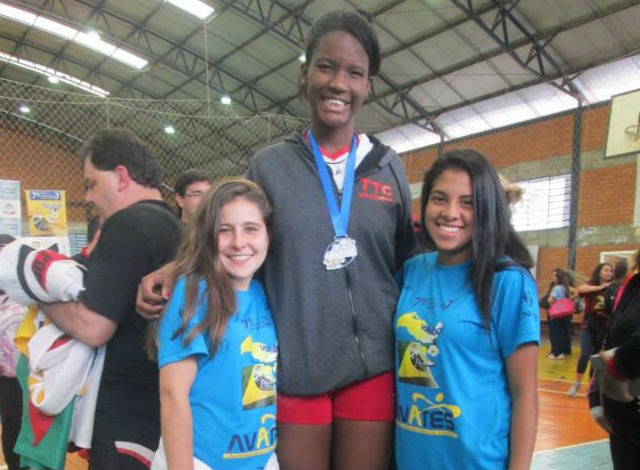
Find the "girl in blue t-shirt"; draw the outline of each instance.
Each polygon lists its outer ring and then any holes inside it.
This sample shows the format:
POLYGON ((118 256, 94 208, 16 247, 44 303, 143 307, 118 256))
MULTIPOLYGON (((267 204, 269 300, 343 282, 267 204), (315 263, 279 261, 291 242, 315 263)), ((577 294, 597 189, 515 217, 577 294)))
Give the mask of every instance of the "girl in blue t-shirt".
POLYGON ((254 183, 242 178, 224 179, 207 193, 187 228, 177 255, 175 267, 176 284, 160 325, 158 335, 162 437, 152 468, 189 469, 257 469, 277 467, 274 451, 276 444, 276 376, 277 344, 274 324, 261 283, 252 279, 254 274, 264 262, 269 244, 268 225, 270 207, 262 190, 254 183))
POLYGON ((406 263, 403 272, 403 287, 395 315, 397 408, 396 419, 396 458, 399 470, 467 468, 472 469, 529 468, 535 441, 537 418, 536 372, 539 326, 536 286, 528 270, 533 264, 527 249, 511 225, 509 208, 496 172, 485 158, 475 150, 453 150, 440 156, 424 177, 421 201, 421 233, 432 252, 417 256, 406 263))
MULTIPOLYGON (((558 360, 564 359, 565 353, 571 351, 570 335, 572 315, 568 315, 563 317, 553 319, 549 318, 549 331, 551 347, 551 352, 547 355, 547 359, 558 360)), ((569 273, 558 269, 555 273, 556 283, 549 293, 548 298, 549 305, 553 305, 557 301, 564 298, 568 299, 577 296, 575 290, 571 286, 571 279, 569 273)))

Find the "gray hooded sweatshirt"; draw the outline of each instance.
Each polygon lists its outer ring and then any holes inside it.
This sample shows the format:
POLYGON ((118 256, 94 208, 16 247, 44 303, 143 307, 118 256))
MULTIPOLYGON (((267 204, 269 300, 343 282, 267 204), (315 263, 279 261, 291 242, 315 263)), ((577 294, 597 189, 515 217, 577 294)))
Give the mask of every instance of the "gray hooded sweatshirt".
POLYGON ((354 261, 345 268, 329 271, 323 264, 324 251, 335 237, 310 145, 304 135, 296 133, 283 142, 260 150, 251 163, 247 176, 263 188, 273 208, 273 220, 270 249, 262 273, 277 328, 280 356, 278 368, 278 390, 287 395, 308 396, 335 390, 360 380, 393 370, 393 320, 399 288, 394 277, 415 248, 415 239, 412 228, 410 191, 400 159, 394 151, 369 135, 373 148, 356 169, 350 219, 347 234, 357 242, 358 254, 354 261))

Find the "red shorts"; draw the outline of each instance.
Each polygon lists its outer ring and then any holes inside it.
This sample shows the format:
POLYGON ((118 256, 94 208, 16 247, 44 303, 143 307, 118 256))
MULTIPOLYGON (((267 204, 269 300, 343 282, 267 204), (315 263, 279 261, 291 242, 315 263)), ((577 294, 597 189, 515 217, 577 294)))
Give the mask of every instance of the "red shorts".
POLYGON ((277 421, 286 424, 305 424, 316 425, 333 423, 333 418, 364 421, 376 421, 393 422, 395 418, 395 393, 394 372, 387 372, 368 379, 363 380, 334 391, 319 395, 302 397, 285 395, 281 393, 277 393, 277 421))

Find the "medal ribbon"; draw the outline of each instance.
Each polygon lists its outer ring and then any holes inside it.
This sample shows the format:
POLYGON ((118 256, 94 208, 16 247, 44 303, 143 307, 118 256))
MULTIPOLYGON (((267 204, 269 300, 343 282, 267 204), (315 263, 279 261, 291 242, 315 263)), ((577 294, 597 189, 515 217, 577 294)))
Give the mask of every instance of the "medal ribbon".
POLYGON ((325 199, 330 215, 334 231, 335 237, 345 237, 347 233, 355 176, 355 166, 357 145, 357 141, 355 133, 354 134, 347 159, 344 180, 343 195, 340 209, 338 209, 337 199, 332 186, 329 173, 323 158, 320 148, 310 129, 308 135, 312 149, 322 188, 325 199))

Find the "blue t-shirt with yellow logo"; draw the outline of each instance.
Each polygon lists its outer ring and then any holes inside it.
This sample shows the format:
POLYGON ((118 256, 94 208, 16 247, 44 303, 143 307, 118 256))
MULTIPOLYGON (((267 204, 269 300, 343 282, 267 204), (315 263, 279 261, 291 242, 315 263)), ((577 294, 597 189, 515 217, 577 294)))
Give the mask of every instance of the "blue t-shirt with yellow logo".
MULTIPOLYGON (((193 356, 197 356, 198 370, 190 392, 190 400, 193 423, 194 456, 214 469, 262 469, 274 451, 277 439, 276 420, 276 380, 277 344, 275 327, 263 288, 259 281, 252 281, 247 291, 236 291, 237 311, 229 320, 222 342, 214 355, 210 354, 208 332, 198 335, 187 345, 183 345, 183 338, 202 320, 205 313, 205 306, 200 307, 182 335, 172 338, 181 325, 185 294, 185 280, 181 277, 177 282, 160 324, 158 336, 158 359, 160 367, 193 356)), ((201 296, 205 288, 205 281, 200 280, 201 296)))
POLYGON ((403 275, 403 287, 395 315, 397 408, 396 419, 396 458, 399 469, 493 469, 506 468, 508 463, 511 404, 504 360, 524 343, 539 343, 539 323, 536 287, 530 275, 521 267, 508 267, 495 274, 492 302, 491 331, 485 329, 469 279, 471 261, 450 267, 437 264, 437 252, 414 257, 405 264, 403 275))

